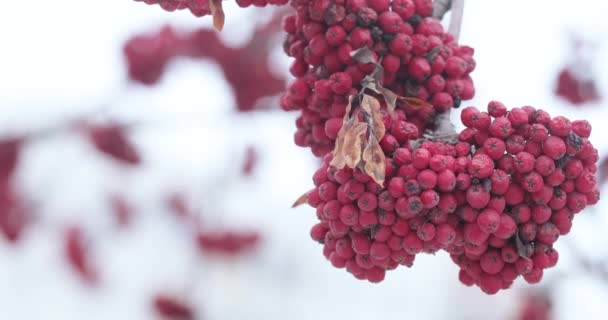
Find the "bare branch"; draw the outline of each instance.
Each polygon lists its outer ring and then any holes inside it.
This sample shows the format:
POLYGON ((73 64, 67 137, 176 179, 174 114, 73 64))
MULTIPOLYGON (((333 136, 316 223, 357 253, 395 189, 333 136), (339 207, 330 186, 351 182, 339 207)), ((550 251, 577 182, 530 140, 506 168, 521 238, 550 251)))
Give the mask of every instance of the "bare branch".
POLYGON ((465 0, 451 0, 451 15, 450 24, 448 30, 448 32, 452 34, 457 41, 458 41, 462 23, 463 19, 464 8, 464 4, 465 0))
POLYGON ((433 17, 439 20, 442 20, 446 12, 449 11, 452 4, 452 0, 435 0, 433 3, 433 17))

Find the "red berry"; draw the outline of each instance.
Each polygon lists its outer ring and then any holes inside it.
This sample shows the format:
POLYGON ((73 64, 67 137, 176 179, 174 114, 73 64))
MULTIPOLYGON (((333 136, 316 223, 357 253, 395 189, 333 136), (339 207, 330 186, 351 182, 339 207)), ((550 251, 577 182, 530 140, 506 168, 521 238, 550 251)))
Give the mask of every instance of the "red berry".
POLYGON ((566 145, 563 139, 555 136, 549 136, 542 144, 542 150, 546 155, 555 160, 557 160, 561 158, 565 155, 566 151, 566 145))
POLYGON ((493 233, 498 230, 501 222, 501 218, 500 213, 493 209, 486 209, 481 212, 477 218, 477 223, 481 230, 487 233, 493 233))

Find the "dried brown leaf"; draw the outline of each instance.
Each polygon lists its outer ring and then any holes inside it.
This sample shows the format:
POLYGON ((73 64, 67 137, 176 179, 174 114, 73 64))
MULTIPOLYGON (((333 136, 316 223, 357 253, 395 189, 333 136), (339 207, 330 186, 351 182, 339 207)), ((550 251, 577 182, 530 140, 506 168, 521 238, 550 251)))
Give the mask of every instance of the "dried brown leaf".
POLYGON ((433 108, 432 104, 420 99, 411 97, 401 97, 400 100, 404 101, 407 105, 410 108, 414 110, 418 110, 426 108, 433 108))
POLYGON ((344 140, 342 148, 342 155, 343 155, 345 164, 350 168, 354 168, 358 165, 361 160, 363 146, 363 142, 364 136, 367 131, 367 124, 362 122, 357 122, 345 132, 344 140))
POLYGON ((343 124, 337 135, 337 137, 333 152, 332 153, 332 159, 329 165, 342 170, 346 164, 343 152, 342 151, 344 145, 344 141, 345 135, 347 130, 351 128, 355 121, 355 119, 350 117, 351 106, 354 96, 350 96, 348 106, 347 104, 345 115, 343 119, 343 124))
POLYGON ((378 140, 372 135, 370 135, 362 157, 365 163, 364 168, 365 173, 369 175, 373 180, 382 187, 385 179, 385 157, 384 153, 379 144, 378 140))
POLYGON ((519 229, 515 234, 515 240, 516 246, 519 256, 526 259, 530 259, 533 253, 533 250, 529 250, 532 248, 528 245, 524 244, 519 235, 519 229))
POLYGON ((364 47, 359 49, 358 49, 351 52, 350 55, 352 58, 358 62, 365 64, 370 63, 375 63, 377 62, 372 54, 372 52, 368 47, 364 47))
MULTIPOLYGON (((346 164, 344 155, 343 150, 344 143, 346 132, 351 128, 354 123, 354 119, 349 119, 344 121, 341 128, 338 133, 336 141, 332 155, 332 159, 329 165, 337 168, 340 169, 344 168, 346 164)), ((345 120, 347 117, 345 115, 345 120)))
POLYGON ((361 82, 363 88, 369 89, 377 93, 380 93, 381 91, 382 86, 371 76, 367 74, 361 82))
POLYGON ((383 96, 387 106, 387 109, 392 118, 396 117, 394 112, 396 108, 396 104, 399 97, 399 96, 392 91, 386 88, 381 88, 380 92, 379 93, 383 96))
POLYGON ((307 203, 308 199, 308 193, 310 192, 306 192, 299 197, 297 199, 293 204, 293 205, 290 207, 295 208, 299 206, 307 203))
POLYGON ((368 95, 364 95, 363 98, 362 107, 371 117, 371 121, 370 125, 372 126, 375 137, 378 142, 384 137, 386 129, 385 128, 382 114, 381 113, 381 105, 379 101, 375 97, 368 95))
POLYGON ((214 28, 218 31, 222 31, 225 21, 225 15, 223 11, 222 5, 222 1, 220 0, 210 0, 209 3, 210 10, 213 17, 213 24, 214 28))

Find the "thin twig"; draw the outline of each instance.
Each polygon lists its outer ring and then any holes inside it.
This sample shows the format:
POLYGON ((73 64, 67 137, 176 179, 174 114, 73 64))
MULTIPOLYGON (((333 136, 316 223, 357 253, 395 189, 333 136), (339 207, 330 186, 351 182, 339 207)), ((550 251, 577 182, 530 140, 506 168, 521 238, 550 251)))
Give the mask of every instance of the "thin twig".
POLYGON ((452 34, 457 41, 458 41, 462 24, 463 18, 464 8, 464 4, 465 0, 451 0, 451 15, 450 24, 448 30, 448 32, 452 34))

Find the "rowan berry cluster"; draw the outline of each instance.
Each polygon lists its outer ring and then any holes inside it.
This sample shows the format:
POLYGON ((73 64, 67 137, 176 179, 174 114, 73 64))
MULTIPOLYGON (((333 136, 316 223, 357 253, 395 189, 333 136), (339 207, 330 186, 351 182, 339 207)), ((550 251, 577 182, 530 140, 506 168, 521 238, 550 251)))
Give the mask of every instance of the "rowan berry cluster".
POLYGON ((177 10, 188 9, 195 16, 199 17, 211 14, 209 0, 133 0, 139 2, 143 2, 150 5, 159 5, 163 9, 169 12, 172 12, 177 10))
POLYGON ((291 74, 296 77, 281 101, 281 107, 285 110, 300 110, 301 114, 296 123, 295 143, 300 146, 310 146, 314 155, 321 157, 333 149, 334 142, 348 103, 348 96, 362 90, 366 77, 372 74, 379 65, 383 70, 378 82, 399 96, 412 97, 430 102, 436 108, 423 110, 418 117, 412 110, 408 120, 422 131, 433 118, 435 112, 442 112, 459 106, 462 100, 472 99, 474 92, 474 86, 469 74, 475 67, 472 48, 458 45, 452 35, 444 31, 440 21, 431 17, 433 8, 431 0, 349 0, 345 1, 327 0, 312 1, 294 0, 290 2, 297 12, 284 18, 283 28, 288 34, 284 44, 284 51, 291 57, 295 58, 290 68, 291 74), (360 48, 369 48, 371 53, 366 62, 351 55, 360 48))
POLYGON ((411 266, 417 253, 445 250, 460 268, 459 279, 466 285, 476 285, 489 295, 505 289, 520 275, 529 283, 539 283, 545 269, 557 264, 558 254, 553 245, 559 236, 569 233, 574 215, 598 201, 599 193, 595 180, 597 151, 588 140, 592 128, 587 121, 572 121, 560 116, 551 118, 547 112, 530 107, 516 108, 509 111, 499 102, 491 101, 485 113, 471 106, 462 110, 462 121, 466 127, 459 135, 457 144, 424 141, 417 146, 411 142, 420 136, 415 125, 408 122, 405 112, 398 110, 396 118, 384 117, 387 133, 380 144, 386 156, 385 186, 380 186, 359 169, 336 169, 329 165, 332 156, 326 156, 322 166, 313 176, 315 188, 308 193, 308 203, 315 208, 320 222, 311 229, 311 238, 324 244, 324 253, 334 266, 346 269, 356 277, 374 282, 382 281, 387 270, 395 269, 399 264, 411 266), (386 137, 395 136, 395 143, 386 143, 386 137))
MULTIPOLYGON (((194 16, 199 17, 211 14, 210 0, 133 0, 139 2, 143 2, 150 5, 154 5, 158 4, 161 8, 169 12, 172 12, 177 10, 188 9, 194 16)), ((251 6, 260 7, 264 7, 270 4, 273 5, 283 5, 287 3, 287 0, 237 0, 236 4, 243 8, 251 6)))
POLYGON ((221 232, 217 231, 208 231, 204 232, 199 232, 196 237, 196 241, 200 250, 206 253, 217 254, 228 256, 234 256, 241 255, 247 252, 253 251, 259 244, 261 236, 258 232, 251 231, 247 232, 225 231, 221 232))

